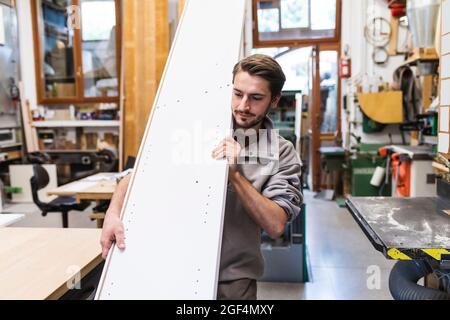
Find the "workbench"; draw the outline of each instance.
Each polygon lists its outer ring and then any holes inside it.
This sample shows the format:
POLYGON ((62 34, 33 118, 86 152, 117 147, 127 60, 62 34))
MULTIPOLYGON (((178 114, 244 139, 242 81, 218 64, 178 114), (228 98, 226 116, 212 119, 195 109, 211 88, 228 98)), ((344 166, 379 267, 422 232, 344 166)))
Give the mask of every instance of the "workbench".
POLYGON ((449 213, 450 207, 450 200, 440 197, 393 198, 389 197, 349 197, 346 202, 347 207, 354 218, 376 249, 384 254, 388 259, 401 260, 434 259, 441 262, 450 260, 450 217, 449 213))
POLYGON ((101 274, 102 263, 100 242, 101 229, 48 229, 26 228, 0 228, 0 300, 24 299, 31 300, 57 299, 72 296, 85 291, 90 288, 92 292, 101 274), (76 284, 82 278, 80 290, 70 290, 69 288, 76 284))
POLYGON ((115 178, 118 173, 108 172, 102 172, 64 185, 48 191, 47 195, 66 196, 75 196, 78 202, 85 200, 95 201, 100 200, 110 200, 115 190, 117 183, 115 178))

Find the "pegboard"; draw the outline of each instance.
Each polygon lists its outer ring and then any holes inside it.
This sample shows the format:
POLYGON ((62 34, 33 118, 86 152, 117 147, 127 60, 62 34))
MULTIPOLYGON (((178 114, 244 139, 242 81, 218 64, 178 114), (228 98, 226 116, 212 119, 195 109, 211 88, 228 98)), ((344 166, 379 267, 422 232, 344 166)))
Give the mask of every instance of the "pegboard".
POLYGON ((189 0, 186 4, 145 133, 122 211, 127 248, 122 252, 114 246, 108 256, 95 299, 214 299, 216 295, 227 179, 227 161, 214 161, 211 157, 212 149, 229 133, 232 123, 231 107, 232 75, 233 66, 239 59, 243 29, 245 0, 189 0))

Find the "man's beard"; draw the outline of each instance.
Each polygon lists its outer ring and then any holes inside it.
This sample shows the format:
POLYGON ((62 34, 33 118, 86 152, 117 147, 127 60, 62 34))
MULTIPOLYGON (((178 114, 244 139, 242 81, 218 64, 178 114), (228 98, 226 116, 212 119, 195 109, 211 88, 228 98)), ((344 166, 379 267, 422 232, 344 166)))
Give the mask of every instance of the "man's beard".
MULTIPOLYGON (((268 109, 264 114, 259 117, 258 117, 252 121, 247 123, 245 121, 243 124, 239 123, 239 127, 243 129, 248 129, 256 126, 263 122, 268 113, 270 108, 268 108, 268 109)), ((236 124, 237 122, 236 117, 240 117, 240 113, 238 111, 234 111, 234 116, 235 114, 234 120, 236 124)), ((252 116, 254 116, 251 114, 247 114, 252 116)))

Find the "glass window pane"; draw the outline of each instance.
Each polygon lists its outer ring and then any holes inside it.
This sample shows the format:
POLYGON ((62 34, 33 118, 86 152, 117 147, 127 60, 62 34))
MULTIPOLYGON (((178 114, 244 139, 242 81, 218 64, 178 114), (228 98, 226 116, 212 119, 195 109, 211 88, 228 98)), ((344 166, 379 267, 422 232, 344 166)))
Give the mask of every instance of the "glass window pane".
POLYGON ((321 117, 322 121, 321 128, 321 133, 334 133, 337 129, 337 95, 338 73, 338 55, 337 51, 320 51, 320 77, 321 81, 320 83, 321 105, 321 117))
POLYGON ((258 20, 258 42, 268 42, 268 46, 273 41, 288 41, 305 40, 330 39, 336 37, 336 4, 337 0, 276 0, 270 1, 264 0, 258 0, 257 4, 258 12, 257 18, 258 20))
POLYGON ((116 23, 115 0, 81 0, 82 34, 82 52, 83 70, 84 92, 84 97, 93 97, 118 96, 118 84, 116 54, 116 23))
POLYGON ((258 9, 258 30, 261 32, 278 32, 280 28, 279 27, 279 10, 277 9, 258 9))
POLYGON ((92 41, 109 40, 111 30, 115 25, 116 20, 115 13, 115 5, 114 1, 100 1, 97 0, 93 1, 82 1, 81 5, 82 11, 82 37, 83 41, 92 41))
POLYGON ((308 0, 281 0, 281 25, 283 29, 292 28, 307 28, 309 25, 309 5, 308 0))
POLYGON ((328 30, 335 29, 336 25, 336 0, 315 0, 311 2, 311 30, 328 30))
POLYGON ((68 25, 68 10, 72 3, 70 0, 64 0, 52 2, 45 0, 39 0, 40 16, 38 20, 40 24, 41 46, 41 52, 43 59, 42 65, 44 77, 45 97, 48 98, 58 97, 56 98, 72 97, 76 96, 75 72, 73 46, 74 38, 73 40, 74 31, 68 25))

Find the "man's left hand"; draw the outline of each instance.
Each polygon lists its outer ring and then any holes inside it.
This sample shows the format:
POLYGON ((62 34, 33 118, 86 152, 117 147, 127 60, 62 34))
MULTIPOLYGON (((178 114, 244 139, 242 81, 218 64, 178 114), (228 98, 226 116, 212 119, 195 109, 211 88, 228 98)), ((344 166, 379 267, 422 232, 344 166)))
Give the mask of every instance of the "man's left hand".
POLYGON ((241 145, 230 136, 229 136, 222 140, 219 144, 212 152, 212 157, 217 160, 223 159, 227 159, 229 166, 231 171, 237 171, 237 163, 239 155, 241 151, 241 145))

